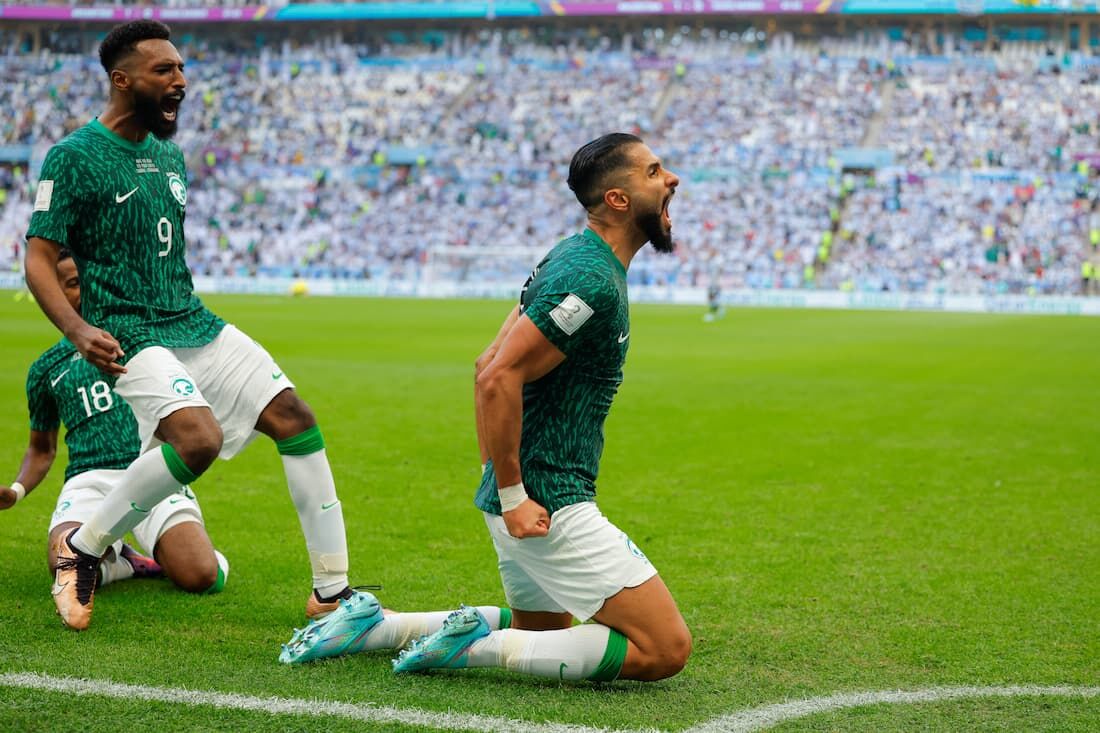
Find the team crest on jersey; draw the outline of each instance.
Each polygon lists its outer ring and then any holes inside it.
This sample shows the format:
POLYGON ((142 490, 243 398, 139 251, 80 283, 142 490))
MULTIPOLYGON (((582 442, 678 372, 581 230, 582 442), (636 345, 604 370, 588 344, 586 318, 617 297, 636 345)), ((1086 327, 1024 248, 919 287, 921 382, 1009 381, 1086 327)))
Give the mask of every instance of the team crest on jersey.
POLYGON ((187 192, 186 185, 179 174, 175 173, 167 173, 168 185, 173 196, 181 206, 186 206, 187 198, 187 192))
POLYGON ((191 396, 195 391, 195 386, 191 381, 185 378, 176 378, 172 384, 172 388, 175 393, 183 397, 191 396))

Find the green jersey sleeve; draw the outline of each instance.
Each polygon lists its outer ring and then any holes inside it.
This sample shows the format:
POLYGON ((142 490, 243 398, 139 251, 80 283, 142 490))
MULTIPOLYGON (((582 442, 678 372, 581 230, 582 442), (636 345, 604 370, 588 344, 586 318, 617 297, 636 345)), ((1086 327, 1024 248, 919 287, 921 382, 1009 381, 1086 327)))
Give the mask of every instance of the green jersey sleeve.
POLYGON ((50 391, 48 384, 48 373, 41 359, 33 364, 28 374, 26 388, 31 430, 47 432, 59 429, 60 423, 58 407, 50 391))
POLYGON ((606 325, 618 306, 618 294, 612 283, 597 275, 567 273, 547 280, 523 311, 545 337, 568 357, 584 349, 586 344, 594 338, 604 335, 606 325))
POLYGON ((79 155, 64 145, 55 145, 48 152, 42 167, 27 237, 41 237, 68 247, 79 221, 81 209, 80 161, 76 159, 79 155))

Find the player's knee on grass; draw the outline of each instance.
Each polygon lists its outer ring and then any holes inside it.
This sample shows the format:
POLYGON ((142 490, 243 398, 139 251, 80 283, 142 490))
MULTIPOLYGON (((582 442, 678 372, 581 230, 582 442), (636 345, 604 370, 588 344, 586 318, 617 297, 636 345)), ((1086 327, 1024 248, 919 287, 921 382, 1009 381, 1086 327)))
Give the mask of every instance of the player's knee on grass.
POLYGON ((664 636, 648 650, 640 650, 641 657, 635 671, 631 676, 635 679, 646 681, 656 681, 674 676, 684 669, 692 651, 692 636, 685 625, 682 629, 671 632, 664 636))
POLYGON ((201 524, 197 522, 185 522, 169 529, 157 542, 154 552, 155 557, 169 579, 182 590, 193 593, 204 593, 210 591, 219 581, 219 566, 215 552, 201 524))
POLYGON ((211 553, 209 557, 186 564, 180 565, 162 565, 165 572, 175 585, 186 592, 195 593, 205 593, 215 586, 218 581, 218 566, 215 556, 211 553))

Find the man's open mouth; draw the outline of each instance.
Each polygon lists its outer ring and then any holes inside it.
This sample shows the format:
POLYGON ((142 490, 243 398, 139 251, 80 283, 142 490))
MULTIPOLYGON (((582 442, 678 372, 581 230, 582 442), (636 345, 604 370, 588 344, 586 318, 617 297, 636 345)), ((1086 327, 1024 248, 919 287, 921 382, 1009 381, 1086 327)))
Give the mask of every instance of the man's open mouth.
POLYGON ((169 94, 162 98, 160 105, 161 112, 165 120, 169 122, 175 122, 179 108, 185 96, 183 93, 169 94))

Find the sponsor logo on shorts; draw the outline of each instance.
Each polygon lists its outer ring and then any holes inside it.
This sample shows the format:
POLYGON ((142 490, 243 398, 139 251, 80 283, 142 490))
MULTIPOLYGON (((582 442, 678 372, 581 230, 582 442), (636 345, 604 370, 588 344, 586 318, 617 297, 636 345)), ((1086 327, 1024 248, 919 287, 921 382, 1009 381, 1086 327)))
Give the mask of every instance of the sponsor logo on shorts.
POLYGON ((195 391, 194 384, 189 380, 185 378, 178 378, 173 381, 172 386, 173 391, 180 396, 187 397, 192 395, 195 391))
POLYGON ((634 556, 644 561, 648 562, 648 558, 646 556, 630 538, 624 535, 627 547, 634 556))

